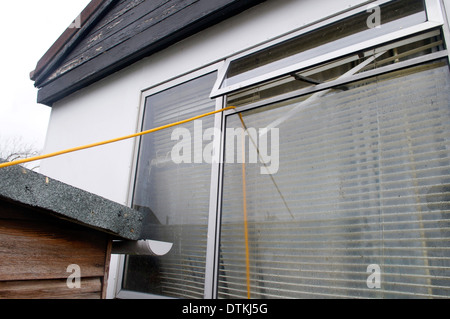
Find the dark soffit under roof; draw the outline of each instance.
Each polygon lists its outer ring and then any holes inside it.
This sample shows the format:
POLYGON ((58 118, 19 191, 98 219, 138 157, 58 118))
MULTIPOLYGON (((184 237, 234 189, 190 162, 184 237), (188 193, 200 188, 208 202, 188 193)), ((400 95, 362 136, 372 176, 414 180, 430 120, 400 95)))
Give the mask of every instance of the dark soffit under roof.
POLYGON ((38 90, 38 103, 50 106, 55 102, 74 92, 95 82, 177 42, 260 3, 266 0, 110 0, 92 0, 80 15, 80 28, 68 28, 41 59, 30 76, 38 90))

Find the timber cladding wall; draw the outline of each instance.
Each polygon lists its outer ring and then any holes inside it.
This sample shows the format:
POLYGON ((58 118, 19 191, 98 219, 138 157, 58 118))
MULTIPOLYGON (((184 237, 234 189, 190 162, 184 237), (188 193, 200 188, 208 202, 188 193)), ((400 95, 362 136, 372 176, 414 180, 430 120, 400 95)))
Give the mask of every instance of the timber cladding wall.
POLYGON ((106 297, 106 286, 111 245, 111 240, 108 234, 59 219, 41 212, 35 209, 0 200, 0 299, 52 299, 56 298, 71 299, 98 299, 106 297), (79 288, 68 288, 76 282, 72 270, 68 271, 69 265, 78 265, 81 277, 79 288))

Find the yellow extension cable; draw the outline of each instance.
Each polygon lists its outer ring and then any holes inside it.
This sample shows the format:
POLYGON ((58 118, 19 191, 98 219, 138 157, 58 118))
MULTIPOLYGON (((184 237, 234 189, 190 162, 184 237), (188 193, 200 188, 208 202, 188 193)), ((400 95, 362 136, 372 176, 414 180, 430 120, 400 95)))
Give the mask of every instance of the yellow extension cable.
POLYGON ((11 162, 1 163, 0 165, 0 169, 3 168, 26 163, 49 158, 59 156, 65 154, 87 149, 96 147, 117 142, 141 136, 165 129, 183 124, 205 117, 228 110, 237 108, 233 106, 229 106, 220 110, 210 112, 191 118, 159 127, 155 128, 145 131, 101 142, 90 144, 83 146, 72 148, 65 150, 38 156, 25 159, 16 160, 11 162))

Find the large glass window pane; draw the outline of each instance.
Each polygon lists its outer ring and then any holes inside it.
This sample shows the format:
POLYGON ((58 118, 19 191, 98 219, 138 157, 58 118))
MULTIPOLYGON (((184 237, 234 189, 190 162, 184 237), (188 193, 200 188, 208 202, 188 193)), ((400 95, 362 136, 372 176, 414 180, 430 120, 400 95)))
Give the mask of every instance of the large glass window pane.
POLYGON ((224 165, 223 203, 222 207, 218 286, 218 298, 293 298, 360 297, 367 298, 450 297, 450 78, 448 65, 445 61, 422 65, 347 85, 346 89, 329 90, 242 113, 243 120, 237 115, 227 116, 226 154, 230 155, 224 165), (249 134, 238 134, 238 128, 245 128, 249 134), (272 130, 264 131, 273 123, 278 123, 272 130))
MULTIPOLYGON (((203 298, 204 282, 211 174, 211 166, 203 156, 203 151, 209 141, 203 138, 203 132, 214 125, 214 116, 150 134, 142 138, 140 145, 138 164, 133 201, 133 207, 145 214, 144 226, 147 238, 173 243, 173 249, 164 257, 145 257, 127 256, 123 289, 174 297, 203 298)), ((186 119, 215 110, 215 101, 209 99, 209 94, 216 79, 216 73, 212 73, 148 97, 146 101, 143 128, 145 130, 186 119)))

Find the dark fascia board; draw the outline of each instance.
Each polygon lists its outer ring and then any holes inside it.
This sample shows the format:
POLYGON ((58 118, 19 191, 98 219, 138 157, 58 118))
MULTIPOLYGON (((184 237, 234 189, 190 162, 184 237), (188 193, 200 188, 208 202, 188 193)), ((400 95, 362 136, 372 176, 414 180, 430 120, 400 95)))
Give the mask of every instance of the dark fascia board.
POLYGON ((0 169, 0 199, 36 210, 45 212, 57 218, 65 220, 109 234, 119 239, 134 240, 141 239, 144 217, 142 213, 104 198, 42 175, 19 166, 13 166, 0 169))
POLYGON ((214 1, 198 1, 188 8, 192 14, 186 11, 179 11, 175 18, 183 28, 177 30, 170 20, 162 21, 158 26, 160 32, 156 32, 154 28, 145 31, 136 35, 124 42, 103 53, 98 57, 83 64, 64 74, 57 79, 49 83, 38 91, 38 103, 50 106, 55 102, 128 66, 142 59, 166 48, 196 33, 265 1, 266 0, 233 0, 216 0, 214 1), (198 12, 202 12, 200 18, 198 12))
POLYGON ((80 27, 68 27, 65 31, 56 41, 38 62, 35 69, 30 74, 30 79, 34 81, 37 88, 41 82, 45 80, 58 65, 77 44, 81 39, 95 24, 118 0, 92 0, 80 14, 80 27))

